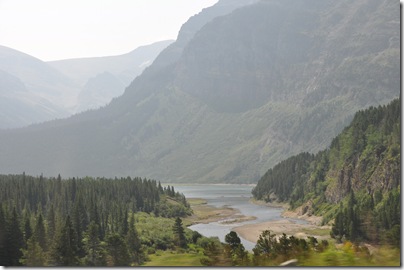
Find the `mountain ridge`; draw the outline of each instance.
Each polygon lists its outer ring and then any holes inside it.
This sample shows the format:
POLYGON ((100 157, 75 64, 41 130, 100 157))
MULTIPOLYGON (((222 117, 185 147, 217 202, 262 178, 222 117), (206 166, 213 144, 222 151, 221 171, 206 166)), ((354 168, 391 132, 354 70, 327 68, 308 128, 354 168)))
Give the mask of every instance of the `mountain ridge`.
POLYGON ((122 94, 126 86, 149 65, 163 48, 172 41, 162 41, 148 45, 142 46, 124 55, 83 59, 61 60, 54 63, 43 61, 27 54, 4 46, 0 46, 0 90, 2 101, 0 128, 17 128, 46 121, 68 117, 75 113, 104 106, 113 98, 122 94), (103 74, 102 72, 108 72, 110 76, 103 74), (95 64, 90 63, 95 60, 95 64), (97 73, 101 69, 102 73, 97 73))
POLYGON ((357 0, 352 19, 362 10, 371 11, 354 27, 349 27, 352 22, 343 16, 349 7, 348 2, 318 2, 309 0, 304 3, 306 9, 288 8, 293 2, 270 0, 235 9, 230 13, 210 20, 196 32, 186 44, 173 43, 160 54, 152 65, 133 81, 120 98, 116 98, 106 107, 64 120, 7 133, 0 133, 0 149, 9 155, 1 157, 2 170, 19 173, 25 171, 30 174, 48 174, 106 176, 140 175, 165 181, 250 183, 258 180, 265 170, 288 156, 304 151, 316 152, 325 147, 349 122, 357 110, 373 105, 386 104, 399 95, 399 45, 388 41, 399 37, 399 10, 394 3, 371 0, 357 0), (17 140, 21 147, 33 152, 46 152, 40 159, 32 160, 14 147, 17 140), (240 80, 253 81, 262 78, 250 88, 239 84, 240 80), (303 48, 295 42, 303 38, 308 45, 303 48), (234 110, 225 109, 227 102, 235 104, 234 110), (273 17, 261 21, 265 14, 275 14, 273 17), (251 52, 259 52, 257 57, 249 58, 251 52), (247 105, 242 102, 245 97, 251 100, 247 105), (27 141, 26 136, 30 136, 35 143, 27 141), (275 46, 273 51, 267 49, 269 45, 275 46), (334 28, 339 30, 327 35, 334 28), (370 33, 360 34, 365 29, 370 33), (18 165, 11 160, 19 160, 18 165))

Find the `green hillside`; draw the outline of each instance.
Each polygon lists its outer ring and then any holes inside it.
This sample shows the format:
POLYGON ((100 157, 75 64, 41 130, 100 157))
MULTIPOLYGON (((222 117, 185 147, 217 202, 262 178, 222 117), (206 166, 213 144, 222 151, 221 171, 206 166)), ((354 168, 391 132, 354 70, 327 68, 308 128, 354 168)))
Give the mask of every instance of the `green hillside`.
POLYGON ((372 107, 358 112, 349 126, 333 140, 329 148, 320 152, 315 155, 306 153, 291 157, 275 166, 264 175, 253 190, 253 194, 256 199, 269 201, 274 200, 285 202, 289 202, 292 208, 302 207, 302 214, 308 213, 323 216, 323 222, 326 223, 335 218, 332 234, 339 239, 345 237, 351 240, 386 241, 390 244, 399 245, 400 216, 401 150, 401 104, 398 98, 386 106, 372 107))

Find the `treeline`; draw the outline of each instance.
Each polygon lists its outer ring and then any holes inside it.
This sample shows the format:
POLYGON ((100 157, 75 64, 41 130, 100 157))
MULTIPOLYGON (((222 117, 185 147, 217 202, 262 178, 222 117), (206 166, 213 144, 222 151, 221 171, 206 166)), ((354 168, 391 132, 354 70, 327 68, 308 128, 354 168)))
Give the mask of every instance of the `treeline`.
POLYGON ((153 180, 134 178, 107 179, 103 178, 74 178, 65 180, 61 179, 60 175, 56 178, 35 177, 23 175, 0 175, 0 265, 9 266, 25 265, 30 266, 73 266, 77 265, 96 266, 110 265, 117 266, 141 264, 145 257, 136 227, 134 213, 143 212, 162 217, 181 217, 191 214, 191 209, 184 196, 169 186, 165 187, 153 180))
POLYGON ((401 208, 400 199, 401 167, 401 101, 397 98, 388 105, 374 107, 358 112, 349 126, 332 141, 330 148, 315 154, 303 153, 283 161, 268 171, 260 180, 252 192, 255 198, 267 201, 276 200, 289 203, 293 209, 302 206, 302 213, 322 215, 324 224, 335 218, 332 235, 339 240, 346 239, 357 241, 363 240, 377 242, 383 242, 397 246, 400 242, 400 213, 401 208))
POLYGON ((246 266, 250 267, 263 266, 334 266, 396 266, 400 265, 400 249, 386 248, 375 250, 371 254, 366 246, 355 244, 349 241, 345 241, 342 245, 337 246, 325 240, 318 240, 317 238, 309 236, 305 239, 293 236, 289 236, 285 234, 277 235, 268 230, 264 230, 260 235, 254 248, 252 254, 245 250, 238 235, 233 230, 225 236, 225 243, 220 243, 217 238, 201 239, 200 243, 203 248, 203 253, 206 257, 201 259, 202 264, 206 266, 246 266))

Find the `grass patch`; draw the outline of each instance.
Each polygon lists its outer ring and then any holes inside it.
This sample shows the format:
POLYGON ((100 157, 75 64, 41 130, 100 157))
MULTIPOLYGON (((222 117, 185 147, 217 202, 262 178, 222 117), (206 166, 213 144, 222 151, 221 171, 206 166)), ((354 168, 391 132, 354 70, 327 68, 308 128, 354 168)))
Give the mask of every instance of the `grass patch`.
POLYGON ((207 200, 199 198, 187 198, 188 203, 192 206, 190 207, 194 206, 199 205, 205 205, 207 204, 207 200))
POLYGON ((330 237, 330 229, 322 228, 315 228, 313 229, 306 228, 302 229, 302 233, 303 232, 310 235, 321 236, 326 236, 330 237))
POLYGON ((168 251, 159 252, 156 254, 149 255, 150 261, 146 262, 143 266, 203 266, 200 261, 201 259, 205 257, 202 253, 177 253, 174 251, 166 250, 168 251))

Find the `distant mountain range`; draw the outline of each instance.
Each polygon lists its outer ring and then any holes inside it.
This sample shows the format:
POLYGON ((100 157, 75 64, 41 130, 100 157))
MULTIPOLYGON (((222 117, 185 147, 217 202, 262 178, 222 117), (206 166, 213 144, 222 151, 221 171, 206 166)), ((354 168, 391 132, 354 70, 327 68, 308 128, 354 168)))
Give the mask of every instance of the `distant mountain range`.
POLYGON ((122 95, 125 89, 133 80, 136 76, 140 75, 143 70, 152 63, 160 52, 173 42, 173 40, 167 40, 154 43, 146 46, 142 46, 126 54, 115 56, 100 57, 71 59, 48 62, 48 64, 66 76, 77 84, 81 90, 78 96, 75 112, 80 112, 85 110, 98 108, 107 104, 115 97, 122 95))
MULTIPOLYGON (((285 158, 303 151, 314 152, 324 149, 352 118, 355 112, 372 105, 385 104, 400 95, 400 5, 392 1, 367 0, 317 1, 266 0, 262 1, 221 1, 191 18, 181 28, 177 40, 162 51, 152 64, 126 88, 125 93, 101 109, 87 112, 65 119, 16 130, 0 132, 0 170, 4 173, 19 173, 73 176, 139 176, 157 179, 166 182, 226 182, 241 183, 256 182, 266 170, 285 158)), ((100 75, 98 82, 111 75, 106 73, 100 75)))
POLYGON ((74 105, 73 97, 78 94, 79 90, 73 82, 56 70, 52 68, 42 61, 26 54, 0 45, 0 128, 9 128, 22 126, 37 122, 69 116, 70 114, 69 108, 74 105))
POLYGON ((122 94, 126 86, 149 65, 150 65, 159 52, 169 45, 172 41, 164 41, 141 47, 127 54, 115 56, 93 58, 64 60, 47 63, 21 52, 0 45, 0 128, 12 128, 25 126, 34 123, 38 123, 59 118, 67 117, 77 112, 100 107, 110 102, 112 98, 122 94))

